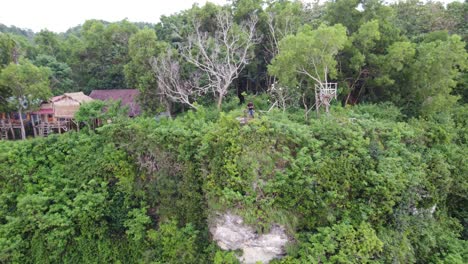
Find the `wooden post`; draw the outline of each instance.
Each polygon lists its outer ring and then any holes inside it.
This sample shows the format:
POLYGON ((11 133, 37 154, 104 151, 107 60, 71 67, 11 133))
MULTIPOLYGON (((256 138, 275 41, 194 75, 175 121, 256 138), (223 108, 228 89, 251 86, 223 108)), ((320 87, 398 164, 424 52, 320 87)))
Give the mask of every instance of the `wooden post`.
POLYGON ((0 119, 0 129, 1 139, 4 140, 8 140, 8 130, 6 126, 5 121, 2 119, 0 119))
POLYGON ((18 111, 19 116, 21 125, 21 136, 24 141, 26 138, 26 134, 24 126, 24 121, 22 115, 23 114, 21 110, 21 106, 18 111))
POLYGON ((33 131, 34 137, 37 137, 36 126, 34 118, 34 116, 32 113, 30 116, 31 118, 33 131))
POLYGON ((43 125, 45 123, 41 123, 38 128, 38 130, 39 136, 43 137, 44 136, 44 132, 43 125))
POLYGON ((17 139, 16 138, 12 124, 11 119, 10 113, 8 113, 8 119, 9 127, 11 131, 12 137, 13 139, 17 139))

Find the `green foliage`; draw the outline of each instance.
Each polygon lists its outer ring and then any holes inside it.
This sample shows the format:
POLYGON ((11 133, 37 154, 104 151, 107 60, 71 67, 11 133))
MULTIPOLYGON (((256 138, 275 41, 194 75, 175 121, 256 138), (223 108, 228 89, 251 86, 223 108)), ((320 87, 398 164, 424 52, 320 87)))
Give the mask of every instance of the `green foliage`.
POLYGON ((359 0, 344 0, 340 1, 333 2, 331 1, 326 3, 325 16, 325 20, 328 21, 332 25, 337 24, 341 24, 347 28, 352 32, 354 32, 357 30, 359 21, 360 21, 362 15, 357 8, 360 2, 359 0))
POLYGON ((47 30, 42 30, 34 36, 34 41, 36 45, 37 52, 40 54, 56 57, 60 54, 61 48, 61 43, 57 35, 57 34, 47 30))
MULTIPOLYGON (((29 141, 1 144, 0 167, 1 183, 0 258, 3 262, 35 263, 40 262, 68 262, 125 260, 127 251, 138 252, 127 244, 124 251, 118 247, 129 243, 122 230, 113 229, 110 214, 114 209, 110 206, 114 204, 110 189, 115 188, 118 193, 121 186, 113 184, 122 179, 134 177, 133 166, 123 152, 117 150, 99 137, 70 133, 63 136, 29 141), (93 249, 101 247, 99 253, 93 249)), ((128 211, 128 223, 137 221, 143 223, 131 209, 139 203, 128 196, 123 209, 128 211)), ((129 232, 136 237, 134 224, 129 232)))
POLYGON ((167 44, 163 42, 158 41, 154 30, 146 28, 139 31, 129 39, 129 55, 131 59, 127 65, 126 63, 124 70, 127 83, 129 87, 133 87, 139 89, 141 94, 140 101, 147 112, 154 112, 158 106, 157 102, 159 101, 160 97, 158 94, 156 77, 151 64, 153 59, 158 56, 158 54, 166 48, 167 44))
POLYGON ((94 100, 94 101, 81 105, 78 111, 76 112, 74 117, 76 121, 80 123, 84 123, 89 129, 94 130, 97 124, 103 123, 121 122, 124 120, 128 119, 128 107, 123 107, 120 101, 108 101, 94 100))
POLYGON ((96 119, 103 119, 105 110, 104 107, 106 106, 106 102, 100 100, 96 100, 91 102, 83 104, 80 108, 76 113, 74 117, 77 122, 84 122, 90 127, 96 119))
POLYGON ((149 237, 150 240, 154 245, 158 252, 158 259, 155 263, 198 263, 198 250, 196 242, 198 232, 190 224, 184 227, 179 229, 175 221, 169 221, 169 222, 161 224, 157 232, 150 232, 149 237))
POLYGON ((71 92, 75 90, 74 83, 72 79, 72 71, 70 67, 65 63, 60 62, 55 59, 55 57, 50 56, 41 54, 36 57, 34 64, 41 67, 47 67, 51 70, 50 79, 50 87, 54 95, 60 95, 66 92, 71 92))
POLYGON ((151 223, 151 219, 147 216, 146 211, 147 207, 139 207, 141 208, 136 208, 129 212, 128 213, 128 218, 125 222, 124 225, 127 229, 126 233, 134 240, 137 241, 141 241, 145 236, 146 230, 146 226, 151 223))
POLYGON ((22 29, 17 27, 13 25, 9 27, 5 25, 0 23, 0 32, 5 33, 12 33, 10 34, 20 35, 29 39, 30 39, 34 36, 34 32, 32 30, 28 29, 22 29))
POLYGON ((347 40, 346 29, 342 25, 338 24, 332 27, 321 25, 317 30, 313 30, 309 27, 305 27, 295 35, 284 38, 280 43, 280 53, 273 59, 272 63, 269 67, 269 72, 273 75, 279 78, 280 82, 290 87, 295 87, 301 80, 308 79, 311 84, 315 82, 325 81, 329 78, 335 78, 337 73, 336 69, 337 61, 334 59, 337 54, 344 46, 347 40))
POLYGON ((286 113, 265 114, 241 126, 236 118, 239 110, 210 117, 205 107, 172 120, 137 119, 110 123, 89 134, 70 133, 45 139, 0 144, 0 200, 0 257, 3 262, 42 262, 46 260, 72 262, 103 261, 170 263, 237 263, 236 253, 219 251, 209 241, 207 221, 219 212, 230 211, 241 216, 260 233, 268 232, 272 224, 281 224, 297 240, 282 263, 326 262, 339 263, 401 262, 410 263, 446 262, 461 263, 466 262, 466 231, 462 226, 466 218, 466 185, 464 177, 468 170, 466 159, 466 111, 459 109, 456 118, 442 115, 427 119, 416 119, 406 123, 396 107, 386 104, 333 109, 331 116, 311 120, 308 124, 296 122, 286 113), (97 245, 101 250, 97 253, 90 245, 97 245))
POLYGON ((452 90, 456 85, 460 70, 466 69, 467 54, 464 47, 465 45, 457 35, 449 36, 446 41, 438 40, 416 44, 408 42, 397 42, 390 46, 382 61, 385 65, 387 74, 383 75, 378 79, 378 83, 386 89, 382 91, 386 99, 390 100, 399 105, 405 106, 405 110, 408 114, 417 115, 430 116, 436 113, 453 107, 459 97, 451 95, 452 90))
POLYGON ((8 34, 0 33, 0 70, 9 65, 13 60, 14 51, 16 44, 13 38, 8 34))
MULTIPOLYGON (((72 44, 77 45, 71 48, 78 56, 79 62, 69 63, 74 71, 79 74, 77 82, 83 91, 88 92, 95 88, 104 89, 111 89, 125 87, 124 65, 130 61, 128 43, 131 36, 138 31, 136 26, 125 20, 116 23, 106 24, 96 20, 89 20, 84 23, 80 32, 81 36, 79 44, 75 39, 72 44)), ((72 40, 75 37, 71 36, 72 40)))
POLYGON ((459 33, 463 26, 459 24, 457 17, 458 18, 461 6, 457 4, 466 5, 461 3, 455 4, 451 4, 451 7, 445 8, 442 2, 434 1, 424 3, 418 0, 408 0, 410 1, 398 2, 392 5, 396 15, 395 20, 395 26, 399 27, 405 35, 411 38, 416 38, 423 34, 439 30, 449 30, 459 33))
POLYGON ((51 94, 49 86, 49 78, 50 72, 47 68, 35 66, 26 60, 21 60, 19 64, 11 63, 4 69, 0 73, 0 84, 1 90, 5 91, 4 96, 8 96, 5 103, 9 104, 1 107, 8 110, 13 110, 19 113, 21 125, 21 135, 24 140, 26 136, 22 114, 36 109, 44 101, 48 99, 51 94))
POLYGON ((217 251, 213 260, 213 263, 216 264, 236 264, 240 263, 238 259, 236 258, 235 253, 231 252, 217 251))
POLYGON ((20 111, 27 111, 39 106, 41 102, 49 97, 50 91, 48 78, 50 73, 47 68, 39 67, 39 68, 30 63, 29 61, 24 60, 19 64, 10 63, 1 73, 0 78, 0 86, 7 88, 12 96, 9 100, 13 109, 20 111))
POLYGON ((304 237, 305 241, 300 246, 298 251, 299 259, 299 263, 376 263, 380 263, 376 258, 382 250, 383 244, 378 238, 375 231, 369 224, 363 222, 357 227, 347 224, 339 224, 324 228, 319 228, 317 234, 306 234, 304 237))

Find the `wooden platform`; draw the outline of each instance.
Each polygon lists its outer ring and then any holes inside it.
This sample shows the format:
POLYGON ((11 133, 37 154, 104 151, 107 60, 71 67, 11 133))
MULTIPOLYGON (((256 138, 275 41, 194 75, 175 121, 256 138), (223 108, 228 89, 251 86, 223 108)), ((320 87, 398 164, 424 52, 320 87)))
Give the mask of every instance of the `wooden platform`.
POLYGON ((39 136, 47 137, 48 135, 54 133, 56 130, 60 135, 63 131, 67 131, 70 129, 69 125, 70 127, 69 121, 57 121, 53 122, 41 122, 38 124, 33 126, 39 136))
POLYGON ((0 119, 0 139, 3 140, 8 140, 9 138, 9 133, 10 133, 12 138, 15 139, 15 136, 14 129, 21 129, 21 123, 19 122, 6 119, 0 119))

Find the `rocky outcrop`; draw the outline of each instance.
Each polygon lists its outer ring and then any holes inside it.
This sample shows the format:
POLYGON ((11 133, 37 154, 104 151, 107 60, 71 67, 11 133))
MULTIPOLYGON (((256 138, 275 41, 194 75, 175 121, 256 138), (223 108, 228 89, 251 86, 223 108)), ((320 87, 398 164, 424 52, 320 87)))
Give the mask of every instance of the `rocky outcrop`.
POLYGON ((243 255, 238 257, 241 262, 247 264, 260 262, 263 263, 267 263, 273 259, 282 257, 285 253, 284 247, 289 241, 289 239, 285 232, 284 228, 278 225, 273 225, 269 233, 260 235, 256 233, 254 229, 244 224, 242 218, 236 215, 227 213, 216 218, 210 228, 210 232, 220 248, 224 250, 235 250, 242 249, 243 255))

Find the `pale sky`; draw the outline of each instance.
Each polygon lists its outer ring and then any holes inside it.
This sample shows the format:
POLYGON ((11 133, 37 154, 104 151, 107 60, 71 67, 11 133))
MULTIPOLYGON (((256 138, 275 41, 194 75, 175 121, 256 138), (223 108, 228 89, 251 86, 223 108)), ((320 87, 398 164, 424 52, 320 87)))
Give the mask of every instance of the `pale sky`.
MULTIPOLYGON (((29 28, 36 32, 46 28, 55 32, 63 32, 72 27, 82 24, 89 19, 99 19, 111 22, 119 21, 126 18, 132 22, 143 22, 158 23, 161 15, 169 15, 190 8, 195 2, 202 6, 208 1, 204 0, 102 0, 2 0, 0 4, 0 23, 4 24, 8 26, 14 25, 20 28, 29 28)), ((218 4, 225 4, 229 1, 223 0, 211 0, 209 1, 218 4)), ((451 2, 454 0, 440 0, 443 2, 451 2)), ((311 2, 311 0, 307 0, 304 2, 311 2)))

